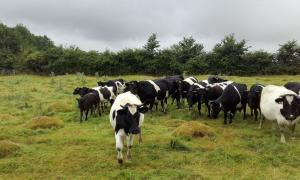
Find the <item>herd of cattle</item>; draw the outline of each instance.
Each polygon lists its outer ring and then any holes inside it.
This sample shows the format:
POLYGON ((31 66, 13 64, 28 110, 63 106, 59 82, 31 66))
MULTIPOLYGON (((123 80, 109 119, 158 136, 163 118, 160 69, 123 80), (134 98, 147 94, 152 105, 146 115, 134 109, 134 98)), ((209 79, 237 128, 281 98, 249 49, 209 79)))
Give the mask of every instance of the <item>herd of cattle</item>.
POLYGON ((217 76, 209 76, 207 80, 198 81, 195 77, 189 77, 184 79, 182 75, 173 75, 161 79, 141 81, 134 81, 126 82, 122 79, 111 80, 104 82, 98 82, 98 86, 93 88, 83 87, 77 87, 72 94, 78 94, 82 98, 77 98, 80 111, 80 122, 85 111, 85 120, 87 120, 88 112, 94 113, 97 108, 100 116, 110 102, 111 106, 109 117, 110 117, 110 122, 115 132, 117 155, 118 162, 122 164, 123 160, 122 152, 124 138, 128 136, 128 145, 127 158, 131 158, 131 149, 133 142, 133 134, 139 134, 139 142, 142 142, 141 128, 144 118, 144 113, 148 111, 152 112, 153 106, 157 107, 160 102, 163 113, 167 113, 167 100, 171 97, 172 103, 176 101, 177 108, 181 108, 186 100, 189 110, 193 110, 193 106, 197 105, 199 115, 201 115, 201 104, 204 103, 206 108, 207 116, 212 119, 216 119, 222 110, 224 113, 224 124, 231 123, 237 110, 243 111, 243 118, 246 119, 246 108, 247 103, 256 121, 260 112, 260 120, 259 127, 261 128, 264 119, 266 119, 277 122, 281 135, 281 142, 285 144, 284 128, 288 127, 294 135, 295 126, 300 117, 300 82, 288 82, 282 86, 255 84, 251 86, 247 91, 247 85, 223 79, 217 76))

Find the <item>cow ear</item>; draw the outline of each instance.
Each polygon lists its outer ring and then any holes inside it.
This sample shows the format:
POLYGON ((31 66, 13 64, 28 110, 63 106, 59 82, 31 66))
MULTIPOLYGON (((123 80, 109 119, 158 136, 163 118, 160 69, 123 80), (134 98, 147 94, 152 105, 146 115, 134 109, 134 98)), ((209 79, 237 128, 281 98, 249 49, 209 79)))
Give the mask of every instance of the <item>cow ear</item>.
POLYGON ((146 113, 148 111, 148 107, 146 106, 140 106, 142 107, 138 107, 139 112, 142 113, 146 113))
POLYGON ((283 97, 278 97, 280 98, 275 99, 275 102, 279 104, 282 104, 283 102, 283 97))

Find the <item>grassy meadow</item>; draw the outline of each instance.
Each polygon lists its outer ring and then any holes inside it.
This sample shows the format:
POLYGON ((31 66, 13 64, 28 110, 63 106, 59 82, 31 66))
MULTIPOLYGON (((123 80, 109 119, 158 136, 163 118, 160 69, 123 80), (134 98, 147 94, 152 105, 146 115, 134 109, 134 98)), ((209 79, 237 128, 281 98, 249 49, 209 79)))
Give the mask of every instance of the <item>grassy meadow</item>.
MULTIPOLYGON (((75 98, 72 94, 74 88, 78 86, 95 86, 98 80, 106 80, 117 77, 93 77, 78 75, 50 76, 17 75, 13 76, 0 76, 0 179, 118 179, 240 179, 300 179, 300 127, 298 126, 296 132, 296 140, 291 140, 287 135, 287 144, 280 144, 278 132, 271 122, 266 122, 261 130, 257 130, 258 124, 250 116, 244 121, 239 111, 231 125, 223 125, 223 112, 217 120, 211 120, 206 117, 203 105, 202 116, 197 115, 196 106, 193 113, 189 112, 187 108, 177 109, 169 102, 167 114, 157 111, 152 114, 146 113, 143 131, 143 144, 138 144, 136 136, 132 152, 132 161, 125 160, 123 165, 117 164, 115 147, 114 132, 109 123, 108 113, 109 109, 100 117, 96 115, 79 124, 79 112, 75 98), (179 126, 200 122, 208 126, 211 132, 209 136, 199 137, 175 135, 179 126)), ((300 76, 276 76, 242 77, 231 76, 226 78, 238 82, 246 83, 248 87, 255 83, 283 85, 287 81, 299 81, 300 76)), ((142 76, 121 76, 127 80, 140 80, 151 79, 155 77, 142 76)), ((196 76, 201 80, 208 76, 196 76)), ((122 153, 126 156, 126 147, 122 153)))

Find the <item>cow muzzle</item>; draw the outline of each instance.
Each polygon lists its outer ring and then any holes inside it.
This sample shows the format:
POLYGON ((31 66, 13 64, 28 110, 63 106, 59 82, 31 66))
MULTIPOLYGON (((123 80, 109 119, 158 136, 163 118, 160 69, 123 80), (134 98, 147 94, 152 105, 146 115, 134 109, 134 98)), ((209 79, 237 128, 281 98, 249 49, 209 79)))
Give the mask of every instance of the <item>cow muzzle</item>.
POLYGON ((140 132, 140 128, 138 127, 134 127, 136 128, 131 128, 129 129, 129 133, 134 134, 139 134, 140 132))

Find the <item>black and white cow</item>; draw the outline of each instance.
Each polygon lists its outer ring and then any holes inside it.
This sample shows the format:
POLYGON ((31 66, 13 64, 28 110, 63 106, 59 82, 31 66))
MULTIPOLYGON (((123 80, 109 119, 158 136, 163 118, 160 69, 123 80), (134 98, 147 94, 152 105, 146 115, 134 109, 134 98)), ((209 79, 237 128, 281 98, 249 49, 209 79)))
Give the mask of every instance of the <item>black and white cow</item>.
MULTIPOLYGON (((281 143, 286 143, 284 132, 284 127, 288 127, 292 132, 292 136, 294 139, 294 134, 295 128, 297 123, 300 118, 300 96, 294 92, 285 88, 286 87, 271 85, 269 85, 262 89, 260 106, 263 116, 268 120, 273 121, 277 121, 278 126, 281 134, 281 143)), ((262 126, 263 120, 261 117, 259 128, 263 127, 262 126)))
POLYGON ((125 81, 122 79, 114 79, 116 80, 102 81, 97 82, 98 86, 105 87, 105 86, 109 87, 113 87, 113 91, 115 95, 117 95, 123 92, 123 90, 125 86, 125 81))
POLYGON ((117 159, 119 163, 123 163, 123 157, 122 153, 124 140, 125 136, 128 139, 127 144, 128 149, 127 154, 127 159, 131 159, 131 150, 133 143, 133 134, 139 134, 139 142, 141 142, 141 129, 144 119, 144 114, 149 108, 142 106, 142 102, 138 99, 136 95, 133 94, 129 91, 118 95, 111 108, 110 113, 110 121, 111 125, 115 132, 116 147, 117 153, 117 159))
POLYGON ((78 106, 80 110, 80 124, 82 121, 83 112, 85 112, 85 120, 87 120, 88 112, 91 111, 91 115, 95 106, 96 107, 97 107, 99 114, 101 117, 101 112, 99 106, 99 97, 94 93, 88 93, 83 96, 84 97, 78 98, 77 97, 78 105, 78 106))
POLYGON ((100 86, 96 87, 92 88, 92 89, 97 91, 99 96, 102 109, 103 111, 103 104, 109 102, 112 106, 112 104, 114 101, 116 97, 115 93, 113 91, 113 87, 109 87, 105 86, 103 87, 100 86))
POLYGON ((220 111, 223 110, 224 112, 224 124, 227 124, 227 119, 228 113, 229 111, 229 123, 232 123, 232 119, 233 119, 236 112, 236 110, 240 110, 243 109, 244 113, 244 120, 246 116, 247 95, 247 87, 245 84, 233 83, 227 86, 224 90, 222 94, 217 100, 213 101, 210 102, 211 108, 211 118, 217 118, 220 111))
POLYGON ((193 106, 196 102, 197 104, 199 115, 201 115, 201 106, 203 98, 205 94, 205 86, 202 85, 198 83, 195 83, 191 85, 187 93, 187 98, 189 109, 191 111, 193 106))
POLYGON ((154 85, 153 86, 154 82, 152 83, 148 81, 132 81, 125 83, 125 87, 124 92, 128 92, 129 91, 133 93, 134 94, 138 95, 138 96, 143 104, 148 105, 150 105, 149 109, 152 111, 152 108, 156 99, 159 89, 159 87, 154 85))
POLYGON ((298 82, 289 82, 285 84, 284 87, 290 90, 291 90, 297 94, 300 95, 300 83, 298 82))
POLYGON ((133 81, 126 83, 126 86, 124 90, 125 92, 130 91, 133 93, 138 95, 141 100, 142 103, 149 106, 150 111, 152 111, 153 106, 156 101, 160 101, 164 112, 166 111, 165 103, 168 96, 168 86, 166 81, 164 80, 149 80, 145 81, 133 81))
POLYGON ((254 115, 255 120, 257 120, 258 114, 258 110, 260 114, 261 117, 260 101, 262 89, 264 88, 264 86, 260 84, 255 84, 253 85, 252 85, 249 91, 248 96, 248 106, 250 107, 251 115, 252 117, 253 115, 253 111, 255 116, 254 115))
POLYGON ((185 79, 179 83, 179 90, 181 95, 181 99, 184 100, 185 97, 186 99, 187 93, 191 85, 199 81, 194 77, 189 77, 185 79))

